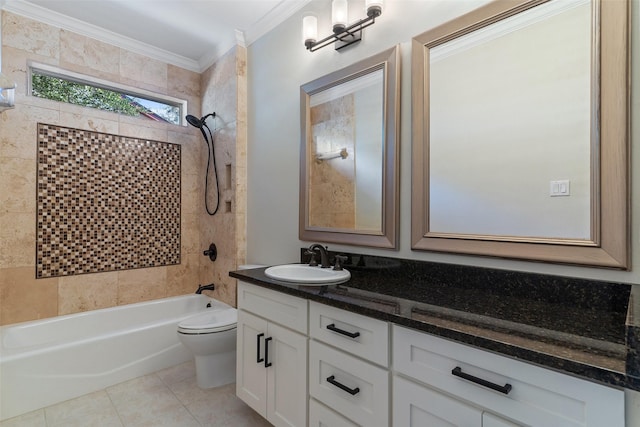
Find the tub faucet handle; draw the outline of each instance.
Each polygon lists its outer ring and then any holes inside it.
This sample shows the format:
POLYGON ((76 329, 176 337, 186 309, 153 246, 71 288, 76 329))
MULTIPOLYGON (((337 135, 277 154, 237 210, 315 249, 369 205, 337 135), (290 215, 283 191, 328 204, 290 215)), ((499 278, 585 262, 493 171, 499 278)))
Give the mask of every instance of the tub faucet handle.
POLYGON ((217 258, 217 248, 215 244, 211 242, 208 249, 203 251, 203 255, 209 257, 210 261, 215 261, 217 258))

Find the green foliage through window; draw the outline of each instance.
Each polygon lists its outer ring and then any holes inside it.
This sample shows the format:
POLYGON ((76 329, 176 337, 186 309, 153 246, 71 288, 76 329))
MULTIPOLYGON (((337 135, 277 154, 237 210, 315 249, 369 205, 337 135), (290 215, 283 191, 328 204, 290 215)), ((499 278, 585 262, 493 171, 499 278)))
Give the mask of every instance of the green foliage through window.
POLYGON ((180 124, 180 108, 175 106, 115 91, 40 73, 33 69, 32 74, 32 95, 37 97, 114 112, 131 116, 142 116, 154 120, 176 124, 180 124))

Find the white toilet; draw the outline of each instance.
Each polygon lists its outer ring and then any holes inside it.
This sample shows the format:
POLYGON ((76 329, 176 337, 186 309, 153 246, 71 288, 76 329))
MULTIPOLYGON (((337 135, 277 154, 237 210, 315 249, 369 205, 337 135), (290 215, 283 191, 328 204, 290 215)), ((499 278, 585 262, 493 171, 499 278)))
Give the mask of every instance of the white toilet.
POLYGON ((237 313, 236 309, 220 301, 211 300, 212 306, 205 311, 186 319, 179 323, 177 332, 180 340, 195 356, 196 375, 198 386, 203 389, 216 387, 235 382, 236 364, 236 341, 237 313))

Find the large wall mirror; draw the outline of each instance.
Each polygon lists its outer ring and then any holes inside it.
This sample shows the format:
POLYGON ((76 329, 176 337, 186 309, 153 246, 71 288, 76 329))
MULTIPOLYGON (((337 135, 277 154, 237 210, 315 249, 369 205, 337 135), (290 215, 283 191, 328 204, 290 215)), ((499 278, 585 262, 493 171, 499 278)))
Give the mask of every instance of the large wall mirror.
POLYGON ((495 1, 414 38, 412 55, 413 117, 412 200, 412 249, 462 253, 627 269, 629 264, 629 171, 628 0, 517 0, 495 1))
POLYGON ((300 204, 299 235, 301 240, 339 243, 387 248, 397 248, 398 186, 398 171, 399 57, 398 46, 301 86, 300 204))

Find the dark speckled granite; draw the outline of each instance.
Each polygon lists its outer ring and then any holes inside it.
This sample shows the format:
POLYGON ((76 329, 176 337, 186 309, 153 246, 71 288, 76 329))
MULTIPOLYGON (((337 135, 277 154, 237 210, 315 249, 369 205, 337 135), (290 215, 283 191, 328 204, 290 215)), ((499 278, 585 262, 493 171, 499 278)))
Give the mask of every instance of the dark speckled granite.
MULTIPOLYGON (((344 284, 324 286, 300 286, 267 278, 263 268, 230 272, 231 276, 248 282, 430 333, 604 384, 640 390, 640 312, 629 305, 631 285, 439 263, 347 254, 349 259, 344 266, 351 272, 352 278, 344 284)), ((300 260, 306 261, 303 249, 300 260)))
POLYGON ((628 381, 636 387, 632 387, 636 390, 640 390, 640 286, 634 286, 631 292, 628 309, 626 337, 627 341, 627 357, 626 361, 628 381))

